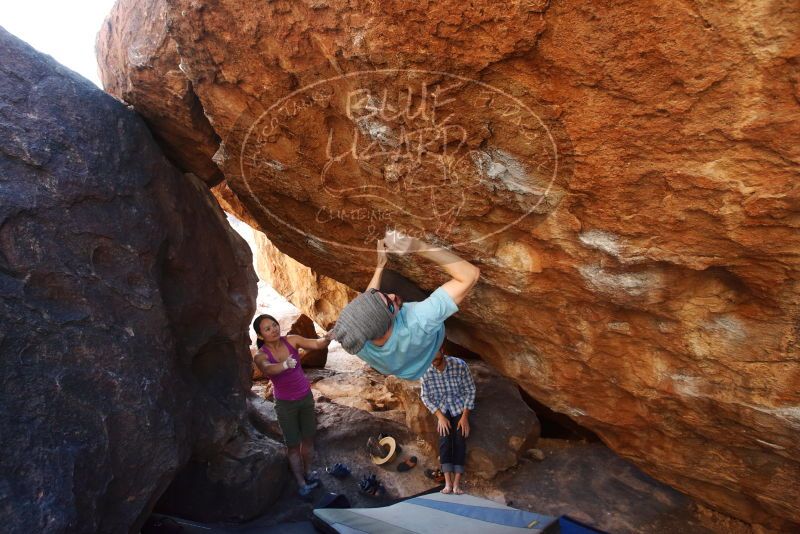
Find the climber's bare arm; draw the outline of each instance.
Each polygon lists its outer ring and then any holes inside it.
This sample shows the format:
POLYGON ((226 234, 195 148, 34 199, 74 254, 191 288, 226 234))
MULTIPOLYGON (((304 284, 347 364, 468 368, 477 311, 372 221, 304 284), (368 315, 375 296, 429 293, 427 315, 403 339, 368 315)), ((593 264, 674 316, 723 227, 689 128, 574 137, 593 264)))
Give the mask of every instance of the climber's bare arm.
POLYGON ((294 347, 309 350, 313 350, 324 349, 330 344, 331 340, 326 337, 324 337, 317 339, 313 339, 295 335, 288 335, 286 338, 289 343, 294 347))
POLYGON ((365 291, 372 289, 380 289, 380 285, 383 271, 387 262, 387 252, 384 240, 380 239, 377 242, 377 264, 376 269, 370 282, 365 291))
POLYGON ((419 255, 438 264, 451 276, 451 279, 442 286, 451 297, 458 306, 478 281, 480 274, 479 268, 464 260, 455 254, 445 249, 432 246, 420 241, 419 255))
POLYGON ((458 306, 478 281, 480 274, 480 269, 446 249, 428 244, 418 239, 395 234, 387 238, 389 250, 393 252, 406 253, 416 253, 440 266, 451 276, 451 280, 442 285, 444 289, 458 306))

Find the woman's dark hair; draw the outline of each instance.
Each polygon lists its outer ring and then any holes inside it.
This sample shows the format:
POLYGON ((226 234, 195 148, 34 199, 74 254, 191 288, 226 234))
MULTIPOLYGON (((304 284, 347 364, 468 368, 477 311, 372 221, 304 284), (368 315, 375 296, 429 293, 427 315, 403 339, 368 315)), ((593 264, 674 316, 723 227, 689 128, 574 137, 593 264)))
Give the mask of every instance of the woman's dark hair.
MULTIPOLYGON (((252 326, 258 337, 260 334, 260 324, 263 319, 267 319, 271 320, 277 324, 279 324, 277 320, 273 316, 266 314, 262 314, 255 318, 252 326)), ((264 342, 261 338, 257 337, 256 342, 258 348, 261 348, 263 346, 264 342)))

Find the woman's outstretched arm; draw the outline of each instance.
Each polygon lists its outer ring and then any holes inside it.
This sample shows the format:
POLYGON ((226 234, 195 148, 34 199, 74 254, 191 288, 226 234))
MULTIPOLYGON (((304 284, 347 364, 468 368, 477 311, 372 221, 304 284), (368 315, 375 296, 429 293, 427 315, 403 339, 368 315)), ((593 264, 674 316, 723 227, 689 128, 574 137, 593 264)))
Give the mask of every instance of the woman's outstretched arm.
POLYGON ((295 348, 302 348, 308 350, 317 350, 326 348, 331 343, 331 339, 324 337, 316 339, 307 338, 296 335, 288 335, 286 338, 289 343, 295 348))

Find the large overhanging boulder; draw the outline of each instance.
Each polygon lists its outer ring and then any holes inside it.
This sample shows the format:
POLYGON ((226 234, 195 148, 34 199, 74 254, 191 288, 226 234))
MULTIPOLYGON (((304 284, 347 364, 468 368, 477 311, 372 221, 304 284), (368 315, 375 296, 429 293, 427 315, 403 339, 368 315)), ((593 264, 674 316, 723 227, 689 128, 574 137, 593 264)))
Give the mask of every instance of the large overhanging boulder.
MULTIPOLYGON (((113 25, 146 29, 142 17, 164 16, 178 55, 169 66, 153 55, 149 68, 184 72, 221 144, 213 159, 223 172, 238 216, 257 225, 282 252, 323 274, 360 290, 369 278, 375 238, 395 226, 449 247, 480 265, 482 280, 449 328, 451 338, 477 352, 539 400, 596 432, 611 448, 674 487, 748 521, 783 528, 800 524, 800 445, 800 370, 798 363, 800 300, 800 187, 798 183, 800 120, 800 7, 789 1, 686 5, 647 0, 600 6, 580 1, 461 2, 283 1, 255 4, 242 1, 151 0, 143 10, 124 0, 116 6, 100 41, 104 79, 127 78, 132 82, 123 96, 147 113, 158 84, 138 84, 131 68, 104 51, 107 46, 129 51, 146 37, 113 25)), ((403 257, 392 266, 429 291, 443 280, 438 269, 403 257)))
POLYGON ((148 123, 167 155, 181 168, 196 175, 210 185, 216 185, 224 176, 211 159, 219 146, 219 139, 209 123, 187 77, 182 71, 175 41, 168 35, 166 13, 162 10, 149 10, 155 5, 149 0, 133 0, 126 5, 132 10, 141 10, 140 16, 132 19, 116 9, 106 22, 98 35, 99 68, 106 90, 136 107, 148 123))
POLYGON ((250 365, 246 330, 255 308, 256 281, 246 243, 227 225, 224 214, 201 180, 177 171, 165 158, 142 120, 131 110, 84 79, 0 29, 0 275, 0 517, 3 532, 137 532, 179 468, 191 458, 213 460, 224 448, 244 415, 250 365))

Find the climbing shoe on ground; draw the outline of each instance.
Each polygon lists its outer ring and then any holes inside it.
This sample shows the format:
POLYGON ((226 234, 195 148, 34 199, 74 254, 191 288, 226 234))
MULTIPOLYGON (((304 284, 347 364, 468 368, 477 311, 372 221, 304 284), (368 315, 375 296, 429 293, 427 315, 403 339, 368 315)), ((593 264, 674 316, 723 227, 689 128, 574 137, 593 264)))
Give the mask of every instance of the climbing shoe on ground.
POLYGON ((397 466, 397 472, 406 472, 410 470, 417 465, 417 461, 418 461, 416 456, 412 456, 401 463, 397 466))
POLYGON ((345 465, 341 463, 337 463, 332 466, 330 466, 326 469, 327 473, 334 477, 338 479, 342 479, 348 477, 350 474, 350 469, 345 465))
POLYGON ((376 497, 382 497, 385 493, 385 489, 382 484, 379 483, 375 475, 371 474, 372 475, 365 475, 359 483, 359 493, 369 496, 376 497))

